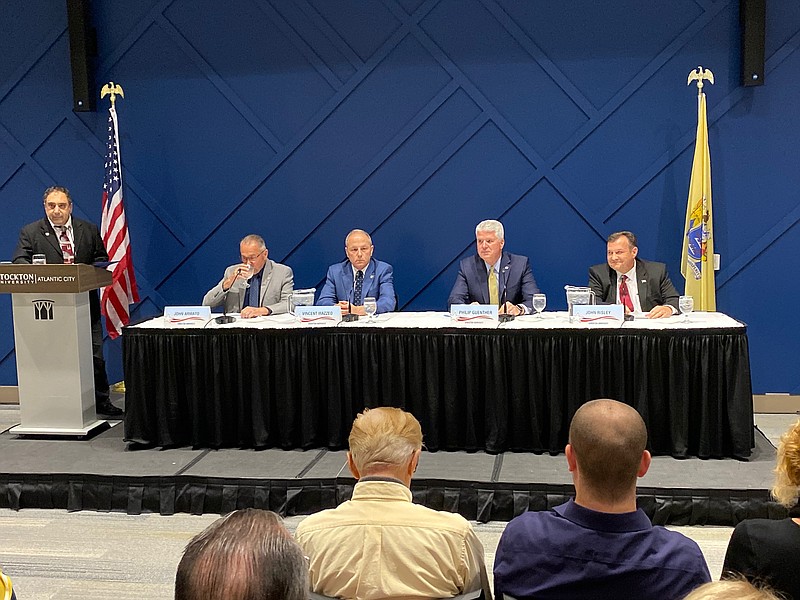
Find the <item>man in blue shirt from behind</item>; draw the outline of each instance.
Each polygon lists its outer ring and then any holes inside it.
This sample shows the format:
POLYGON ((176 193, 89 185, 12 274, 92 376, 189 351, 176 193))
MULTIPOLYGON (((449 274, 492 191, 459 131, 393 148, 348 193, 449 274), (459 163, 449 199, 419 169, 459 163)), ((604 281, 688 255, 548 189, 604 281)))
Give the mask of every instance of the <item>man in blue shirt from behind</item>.
POLYGON ((572 420, 565 452, 575 489, 575 498, 551 510, 525 513, 511 520, 499 541, 494 564, 494 587, 497 598, 502 593, 520 599, 566 599, 613 598, 670 600, 682 598, 696 587, 710 580, 708 567, 697 544, 679 533, 652 525, 645 513, 636 507, 636 480, 646 474, 651 462, 650 453, 646 450, 647 432, 642 418, 630 405, 602 398, 586 403, 577 410, 572 420))

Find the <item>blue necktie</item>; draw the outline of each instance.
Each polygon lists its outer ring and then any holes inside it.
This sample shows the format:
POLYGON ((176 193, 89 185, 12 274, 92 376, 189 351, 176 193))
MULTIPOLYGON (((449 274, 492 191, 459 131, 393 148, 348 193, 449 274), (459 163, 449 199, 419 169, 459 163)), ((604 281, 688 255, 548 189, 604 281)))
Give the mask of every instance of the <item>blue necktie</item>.
POLYGON ((358 270, 356 274, 354 292, 354 297, 353 304, 357 306, 361 306, 362 304, 363 272, 364 271, 358 270))
POLYGON ((260 301, 261 272, 259 274, 251 278, 249 283, 250 285, 246 292, 242 308, 250 306, 253 307, 260 307, 260 301))

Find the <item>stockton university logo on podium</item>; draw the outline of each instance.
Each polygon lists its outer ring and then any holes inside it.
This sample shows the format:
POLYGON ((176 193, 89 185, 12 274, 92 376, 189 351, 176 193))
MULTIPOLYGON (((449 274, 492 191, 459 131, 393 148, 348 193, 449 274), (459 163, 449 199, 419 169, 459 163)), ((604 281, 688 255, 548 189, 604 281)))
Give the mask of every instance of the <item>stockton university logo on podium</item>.
POLYGON ((39 300, 33 300, 32 303, 34 306, 34 320, 54 320, 54 313, 53 309, 55 302, 47 299, 41 299, 39 300))

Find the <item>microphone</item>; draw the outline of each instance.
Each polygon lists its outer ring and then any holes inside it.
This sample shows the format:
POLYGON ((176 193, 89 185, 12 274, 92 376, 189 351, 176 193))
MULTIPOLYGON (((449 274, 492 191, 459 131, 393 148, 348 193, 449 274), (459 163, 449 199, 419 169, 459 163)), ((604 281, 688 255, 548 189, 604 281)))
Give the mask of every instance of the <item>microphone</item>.
MULTIPOLYGON (((501 302, 501 306, 505 306, 507 299, 507 285, 509 265, 506 265, 503 269, 504 278, 503 281, 503 292, 501 302)), ((499 315, 499 322, 502 323, 512 321, 516 318, 514 317, 516 316, 506 313, 499 315)))
POLYGON ((226 300, 228 294, 232 289, 240 275, 239 269, 237 267, 235 276, 229 288, 223 292, 224 296, 222 305, 223 309, 223 315, 218 317, 214 319, 215 323, 222 325, 223 324, 229 324, 235 322, 235 317, 226 314, 226 300))
POLYGON ((353 289, 350 289, 347 300, 348 304, 348 314, 342 316, 342 322, 353 322, 359 320, 359 316, 352 313, 352 301, 354 292, 353 289))

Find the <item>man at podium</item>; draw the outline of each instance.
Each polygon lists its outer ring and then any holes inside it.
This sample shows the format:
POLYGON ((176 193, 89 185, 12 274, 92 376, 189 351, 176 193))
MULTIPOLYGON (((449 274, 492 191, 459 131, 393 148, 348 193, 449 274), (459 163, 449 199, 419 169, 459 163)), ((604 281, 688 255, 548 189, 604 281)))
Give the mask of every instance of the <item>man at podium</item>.
MULTIPOLYGON (((20 232, 18 244, 12 259, 14 263, 31 263, 34 255, 43 254, 48 264, 90 264, 108 261, 108 255, 96 225, 72 216, 72 200, 69 192, 65 187, 53 186, 45 190, 43 197, 46 217, 24 226, 20 232)), ((89 297, 92 333, 94 377, 96 409, 99 416, 109 418, 119 418, 124 413, 109 401, 109 386, 103 353, 103 337, 99 296, 97 290, 90 290, 89 297)))

